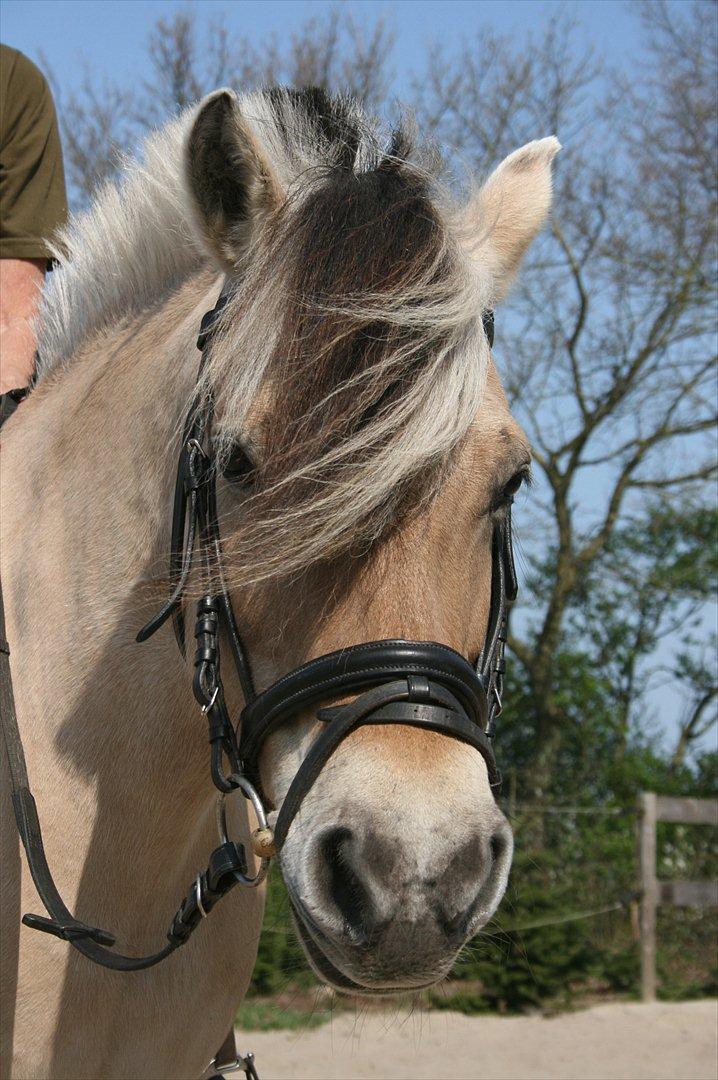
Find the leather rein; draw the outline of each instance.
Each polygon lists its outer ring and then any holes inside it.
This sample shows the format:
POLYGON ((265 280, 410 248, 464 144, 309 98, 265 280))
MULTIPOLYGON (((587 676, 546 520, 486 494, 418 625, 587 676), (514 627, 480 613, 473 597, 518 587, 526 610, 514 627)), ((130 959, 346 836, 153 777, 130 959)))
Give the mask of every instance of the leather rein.
MULTIPOLYGON (((501 785, 491 742, 501 708, 508 612, 517 592, 511 537, 510 509, 493 532, 491 603, 485 644, 475 666, 450 647, 432 642, 396 640, 368 642, 318 657, 281 678, 261 693, 257 693, 223 574, 216 490, 217 469, 209 448, 213 404, 193 401, 185 424, 175 486, 170 559, 171 596, 137 635, 138 643, 147 640, 171 617, 182 656, 186 651, 183 599, 199 551, 207 580, 215 587, 196 603, 193 693, 208 722, 211 778, 220 795, 219 843, 185 895, 167 931, 167 943, 150 956, 134 957, 114 952, 115 935, 76 919, 63 902, 48 866, 15 713, 1 587, 0 592, 0 722, 10 768, 14 814, 33 880, 49 917, 25 913, 23 925, 62 938, 96 964, 118 971, 138 971, 156 965, 185 943, 219 900, 238 884, 255 887, 265 878, 271 857, 280 850, 304 797, 338 745, 358 726, 400 724, 433 730, 467 743, 484 756, 492 788, 501 785), (274 828, 268 827, 257 761, 267 737, 303 710, 332 697, 357 694, 349 704, 319 709, 316 716, 325 724, 298 769, 280 808, 274 828), (245 847, 227 836, 225 798, 239 789, 254 807, 260 827, 252 834, 252 848, 260 860, 257 872, 249 876, 245 847), (220 627, 224 634, 246 702, 236 725, 230 719, 220 669, 220 627)), ((202 320, 197 345, 201 353, 198 378, 202 372, 219 318, 231 295, 231 287, 225 285, 214 308, 202 320)), ((493 313, 483 316, 489 344, 493 344, 493 313)), ((233 1064, 253 1076, 251 1055, 233 1064)))

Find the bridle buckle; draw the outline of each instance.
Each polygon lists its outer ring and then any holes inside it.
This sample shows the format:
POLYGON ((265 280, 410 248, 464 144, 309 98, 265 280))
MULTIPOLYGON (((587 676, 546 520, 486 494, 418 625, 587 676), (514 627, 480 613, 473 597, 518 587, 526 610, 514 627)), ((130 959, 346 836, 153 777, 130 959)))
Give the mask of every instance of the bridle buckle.
POLYGON ((220 1076, 229 1073, 243 1070, 247 1080, 260 1080, 254 1064, 254 1055, 250 1050, 243 1056, 236 1052, 234 1058, 227 1062, 218 1061, 217 1057, 213 1058, 209 1064, 209 1068, 215 1069, 220 1076))

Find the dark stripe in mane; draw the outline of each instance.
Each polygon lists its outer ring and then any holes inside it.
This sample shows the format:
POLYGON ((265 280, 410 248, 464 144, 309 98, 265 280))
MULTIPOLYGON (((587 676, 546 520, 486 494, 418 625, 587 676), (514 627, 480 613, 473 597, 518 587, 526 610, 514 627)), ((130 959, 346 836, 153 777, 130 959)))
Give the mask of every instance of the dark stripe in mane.
POLYGON ((226 540, 228 573, 235 587, 298 572, 350 548, 365 550, 437 490, 478 409, 486 372, 476 281, 451 226, 452 202, 436 178, 437 159, 422 145, 415 154, 409 132, 400 126, 392 135, 361 111, 357 103, 314 90, 270 92, 255 109, 258 138, 265 129, 287 192, 286 201, 264 222, 238 290, 225 315, 226 337, 213 349, 203 380, 203 392, 218 401, 215 443, 220 465, 230 462, 237 446, 248 446, 255 466, 242 489, 242 512, 234 534, 226 540))
POLYGON ((338 150, 336 163, 339 167, 351 170, 355 166, 361 133, 350 100, 338 96, 331 98, 323 87, 312 86, 301 89, 273 88, 266 92, 274 107, 278 122, 286 137, 290 137, 283 119, 284 108, 289 103, 295 116, 303 116, 307 124, 330 146, 338 150))
MULTIPOLYGON (((324 174, 290 213, 275 256, 277 269, 290 267, 283 275, 289 295, 299 302, 289 302, 269 375, 277 394, 271 412, 282 419, 267 432, 262 479, 268 485, 318 459, 396 403, 406 391, 415 373, 437 349, 437 338, 424 327, 397 326, 380 318, 368 321, 361 304, 391 308, 394 302, 418 306, 426 300, 426 292, 450 280, 456 269, 446 252, 445 229, 431 201, 430 180, 397 155, 410 151, 409 138, 400 130, 394 134, 388 159, 378 147, 374 169, 357 173, 339 165, 324 174), (395 370, 388 361, 401 350, 409 358, 395 370), (361 373, 367 375, 360 387, 346 384, 361 373)), ((322 130, 336 139, 346 137, 341 102, 331 102, 321 90, 296 95, 321 118, 322 130)), ((301 480, 290 493, 284 488, 281 499, 310 498, 315 480, 301 480)), ((355 140, 361 135, 354 122, 355 140)))

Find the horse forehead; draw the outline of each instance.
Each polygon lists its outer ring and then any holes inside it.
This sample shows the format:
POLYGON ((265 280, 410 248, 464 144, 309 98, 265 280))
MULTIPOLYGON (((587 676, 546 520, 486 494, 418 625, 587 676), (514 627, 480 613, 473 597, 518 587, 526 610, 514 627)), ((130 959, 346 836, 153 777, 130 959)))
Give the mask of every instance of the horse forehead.
MULTIPOLYGON (((488 368, 485 392, 474 423, 470 428, 466 442, 467 449, 462 458, 467 458, 472 467, 480 466, 482 457, 486 467, 490 466, 491 461, 507 457, 530 457, 530 443, 524 431, 512 413, 498 372, 492 359, 488 368)), ((487 468, 486 476, 491 475, 487 468)))

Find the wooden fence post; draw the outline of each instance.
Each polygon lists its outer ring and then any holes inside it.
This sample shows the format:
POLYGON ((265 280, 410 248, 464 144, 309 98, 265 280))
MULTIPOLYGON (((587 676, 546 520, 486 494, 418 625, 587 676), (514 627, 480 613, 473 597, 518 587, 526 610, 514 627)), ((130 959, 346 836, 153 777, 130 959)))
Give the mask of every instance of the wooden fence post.
POLYGON ((656 912, 659 904, 674 906, 703 908, 718 905, 718 880, 687 881, 679 880, 662 881, 657 878, 656 826, 659 821, 718 826, 718 800, 686 797, 660 796, 650 792, 642 792, 639 798, 639 855, 641 898, 640 925, 641 977, 642 997, 644 1001, 655 1001, 657 985, 656 964, 656 912))
POLYGON ((658 886, 656 868, 656 793, 644 792, 639 797, 639 856, 641 899, 640 938, 641 970, 641 988, 643 1001, 647 1002, 654 1001, 656 997, 656 913, 658 898, 658 886))

